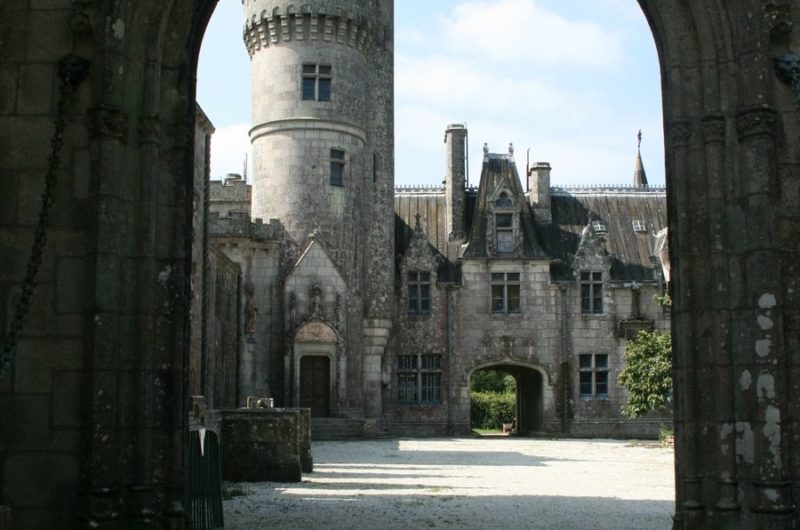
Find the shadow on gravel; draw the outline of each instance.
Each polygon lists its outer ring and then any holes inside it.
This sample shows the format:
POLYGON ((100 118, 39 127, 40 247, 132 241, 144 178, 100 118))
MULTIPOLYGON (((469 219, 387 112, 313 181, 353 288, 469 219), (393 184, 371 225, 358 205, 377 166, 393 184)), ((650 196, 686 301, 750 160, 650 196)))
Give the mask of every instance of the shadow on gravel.
MULTIPOLYGON (((338 494, 316 496, 314 490, 280 494, 280 499, 267 504, 257 499, 258 495, 226 502, 226 530, 318 528, 321 522, 326 521, 325 528, 338 529, 400 529, 439 528, 482 529, 493 528, 627 530, 666 529, 672 527, 671 515, 675 505, 672 501, 624 500, 613 498, 589 497, 530 496, 469 496, 449 495, 445 488, 429 488, 427 494, 401 495, 355 493, 349 496, 345 489, 338 494)), ((364 487, 354 483, 354 488, 364 487)))
POLYGON ((455 465, 459 466, 466 465, 478 466, 482 465, 501 466, 541 466, 546 465, 550 462, 565 461, 577 461, 573 459, 543 458, 514 451, 499 451, 495 450, 479 451, 447 450, 446 444, 442 444, 443 450, 434 449, 421 450, 406 448, 400 448, 399 442, 395 440, 383 440, 369 443, 378 445, 379 451, 361 453, 343 452, 339 456, 334 449, 326 448, 326 466, 345 464, 349 466, 363 465, 388 466, 388 461, 409 470, 408 465, 430 466, 455 465))

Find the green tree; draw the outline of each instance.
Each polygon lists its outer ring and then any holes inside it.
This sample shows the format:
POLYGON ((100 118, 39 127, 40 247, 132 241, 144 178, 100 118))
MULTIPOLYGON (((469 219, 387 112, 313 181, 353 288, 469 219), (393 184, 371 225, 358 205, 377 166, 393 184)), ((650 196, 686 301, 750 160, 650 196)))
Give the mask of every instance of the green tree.
POLYGON ((502 371, 490 369, 482 369, 474 372, 471 378, 471 392, 478 392, 501 393, 514 393, 516 389, 516 383, 513 376, 502 371))
POLYGON ((668 333, 641 331, 631 340, 627 343, 624 354, 625 367, 619 376, 619 382, 629 390, 628 402, 622 407, 622 413, 629 417, 635 418, 643 415, 650 411, 663 409, 670 403, 672 392, 672 360, 671 337, 668 333))

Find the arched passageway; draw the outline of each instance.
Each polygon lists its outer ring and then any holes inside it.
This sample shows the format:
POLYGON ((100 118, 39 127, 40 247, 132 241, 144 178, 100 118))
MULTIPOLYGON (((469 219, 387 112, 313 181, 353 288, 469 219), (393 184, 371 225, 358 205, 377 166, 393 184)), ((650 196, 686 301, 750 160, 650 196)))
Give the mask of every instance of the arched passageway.
MULTIPOLYGON (((481 392, 484 396, 488 394, 499 400, 513 400, 513 412, 510 417, 499 418, 502 424, 508 425, 513 421, 515 434, 525 435, 541 430, 542 422, 543 396, 542 375, 540 371, 534 368, 517 364, 495 364, 474 369, 470 378, 470 383, 471 390, 481 392), (506 377, 511 378, 513 383, 509 384, 506 377), (481 381, 489 381, 482 385, 481 381)), ((493 425, 495 429, 501 425, 493 425)))

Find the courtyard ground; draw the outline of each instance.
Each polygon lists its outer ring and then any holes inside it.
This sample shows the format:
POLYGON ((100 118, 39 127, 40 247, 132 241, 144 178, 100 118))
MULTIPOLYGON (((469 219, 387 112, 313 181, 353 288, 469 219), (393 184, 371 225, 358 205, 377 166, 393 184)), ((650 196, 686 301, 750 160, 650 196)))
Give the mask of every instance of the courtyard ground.
POLYGON ((304 474, 302 483, 241 483, 227 486, 236 496, 224 503, 226 530, 283 529, 397 529, 442 528, 475 529, 504 528, 569 529, 669 529, 674 506, 673 451, 656 443, 604 440, 547 440, 510 437, 487 437, 462 439, 410 439, 366 441, 314 442, 314 473, 304 474))

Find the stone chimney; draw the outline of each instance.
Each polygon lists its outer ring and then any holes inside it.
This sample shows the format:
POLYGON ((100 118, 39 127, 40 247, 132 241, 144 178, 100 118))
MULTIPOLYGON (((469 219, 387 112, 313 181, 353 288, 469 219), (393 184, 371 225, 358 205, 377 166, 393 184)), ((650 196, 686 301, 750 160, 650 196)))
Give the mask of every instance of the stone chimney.
POLYGON ((452 124, 447 127, 445 134, 445 141, 447 152, 447 168, 445 180, 446 204, 446 234, 448 241, 461 242, 465 239, 465 200, 467 141, 467 128, 462 124, 452 124))
POLYGON ((539 223, 552 223, 550 184, 551 165, 547 162, 536 162, 529 170, 527 178, 528 180, 529 200, 534 213, 535 221, 539 223))

